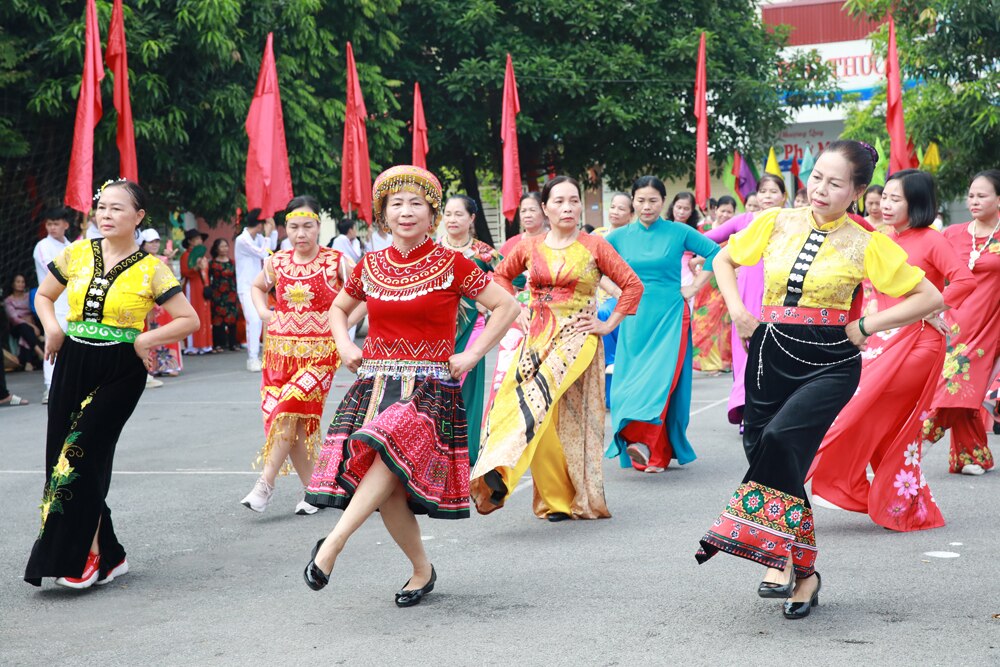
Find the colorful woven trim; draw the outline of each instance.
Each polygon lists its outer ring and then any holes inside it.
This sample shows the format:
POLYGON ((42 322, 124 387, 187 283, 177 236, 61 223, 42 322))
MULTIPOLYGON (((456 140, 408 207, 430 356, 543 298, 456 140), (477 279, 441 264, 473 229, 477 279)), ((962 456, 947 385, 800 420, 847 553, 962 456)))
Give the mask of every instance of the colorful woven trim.
POLYGON ((104 341, 134 343, 141 331, 134 329, 126 329, 99 323, 72 321, 68 323, 67 334, 71 336, 104 341))
POLYGON ((309 219, 317 221, 320 219, 318 214, 314 212, 306 210, 296 210, 286 215, 285 218, 286 222, 290 220, 301 218, 309 219))
POLYGON ((763 322, 796 324, 845 326, 849 320, 849 312, 844 310, 795 307, 777 306, 766 306, 762 306, 762 318, 763 322))
POLYGON ((452 378, 447 362, 419 361, 393 360, 377 360, 365 359, 357 372, 359 379, 371 378, 379 375, 391 377, 395 379, 421 377, 442 380, 451 380, 452 378))

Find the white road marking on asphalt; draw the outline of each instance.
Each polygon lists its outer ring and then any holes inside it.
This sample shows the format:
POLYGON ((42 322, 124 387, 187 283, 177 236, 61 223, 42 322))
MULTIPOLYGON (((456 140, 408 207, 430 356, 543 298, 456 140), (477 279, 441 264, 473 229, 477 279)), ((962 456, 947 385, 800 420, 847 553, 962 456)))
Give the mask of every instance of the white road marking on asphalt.
POLYGON ((923 555, 935 558, 956 558, 960 557, 960 554, 954 552, 942 551, 931 551, 929 552, 924 552, 923 555))
POLYGON ((959 542, 953 542, 949 543, 949 546, 963 546, 963 543, 959 542))
POLYGON ((689 415, 693 416, 717 406, 722 404, 728 402, 729 397, 725 397, 718 400, 697 410, 692 411, 689 415))

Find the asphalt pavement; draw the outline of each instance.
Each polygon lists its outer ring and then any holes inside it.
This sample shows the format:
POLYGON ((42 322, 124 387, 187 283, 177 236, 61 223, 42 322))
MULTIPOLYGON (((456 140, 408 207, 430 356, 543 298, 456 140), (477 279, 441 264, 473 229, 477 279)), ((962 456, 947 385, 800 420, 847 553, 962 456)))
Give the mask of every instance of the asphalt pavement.
MULTIPOLYGON (((817 507, 818 570, 824 575, 820 605, 808 619, 790 622, 781 616, 781 601, 758 599, 755 589, 764 568, 723 554, 698 567, 693 556, 699 539, 722 509, 746 471, 739 435, 724 416, 731 377, 695 377, 690 436, 699 460, 659 475, 640 474, 605 462, 606 495, 613 519, 550 524, 532 516, 530 483, 524 481, 502 511, 461 521, 421 520, 427 548, 438 573, 436 589, 417 608, 397 609, 392 594, 408 580, 408 564, 375 516, 358 531, 339 560, 326 590, 313 593, 301 579, 312 545, 334 525, 340 512, 328 509, 306 518, 291 513, 303 490, 295 476, 278 479, 275 500, 262 516, 238 504, 256 478, 251 466, 263 439, 259 405, 259 375, 244 371, 245 355, 231 353, 187 359, 183 375, 145 393, 120 439, 109 501, 132 572, 106 586, 81 592, 58 588, 48 579, 40 590, 22 582, 23 569, 38 526, 44 462, 45 407, 40 406, 41 373, 7 375, 10 387, 34 405, 0 409, 0 568, 0 665, 462 665, 485 664, 540 665, 1000 665, 1000 471, 977 477, 948 475, 946 441, 926 453, 924 471, 948 523, 938 530, 899 534, 874 525, 866 516, 817 507)), ((353 378, 341 370, 327 404, 323 429, 353 378)), ((989 438, 999 456, 1000 437, 989 438)))

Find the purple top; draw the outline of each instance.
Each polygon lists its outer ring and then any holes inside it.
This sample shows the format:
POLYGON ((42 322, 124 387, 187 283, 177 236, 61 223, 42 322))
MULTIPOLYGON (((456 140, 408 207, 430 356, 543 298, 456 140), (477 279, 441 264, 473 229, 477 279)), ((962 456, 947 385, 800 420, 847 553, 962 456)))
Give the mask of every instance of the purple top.
POLYGON ((4 299, 4 306, 9 320, 12 325, 31 322, 32 311, 31 311, 29 295, 25 294, 24 298, 19 298, 12 294, 4 299))

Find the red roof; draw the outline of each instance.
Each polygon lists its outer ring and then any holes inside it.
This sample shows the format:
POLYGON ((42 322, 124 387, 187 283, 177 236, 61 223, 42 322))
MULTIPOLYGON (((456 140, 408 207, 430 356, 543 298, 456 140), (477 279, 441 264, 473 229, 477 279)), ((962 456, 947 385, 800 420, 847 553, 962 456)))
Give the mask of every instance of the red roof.
POLYGON ((843 0, 791 0, 791 1, 761 6, 763 22, 766 26, 788 25, 792 27, 788 45, 797 46, 864 39, 878 27, 878 23, 849 15, 845 9, 843 0))

